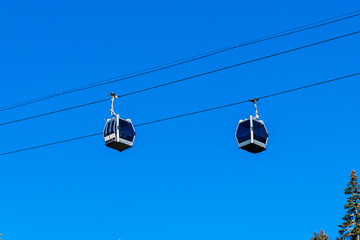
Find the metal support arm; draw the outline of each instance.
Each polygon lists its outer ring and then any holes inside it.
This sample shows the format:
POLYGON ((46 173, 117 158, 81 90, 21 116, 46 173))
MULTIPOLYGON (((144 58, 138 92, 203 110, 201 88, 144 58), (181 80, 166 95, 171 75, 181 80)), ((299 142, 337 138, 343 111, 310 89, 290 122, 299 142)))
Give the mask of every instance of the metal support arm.
POLYGON ((114 110, 114 99, 119 97, 118 95, 113 92, 110 93, 111 99, 111 110, 110 108, 111 115, 112 117, 116 116, 116 114, 114 110))
POLYGON ((255 119, 259 119, 260 116, 258 114, 258 110, 257 106, 258 102, 259 99, 257 98, 253 98, 255 99, 251 99, 250 102, 254 103, 255 109, 255 119))

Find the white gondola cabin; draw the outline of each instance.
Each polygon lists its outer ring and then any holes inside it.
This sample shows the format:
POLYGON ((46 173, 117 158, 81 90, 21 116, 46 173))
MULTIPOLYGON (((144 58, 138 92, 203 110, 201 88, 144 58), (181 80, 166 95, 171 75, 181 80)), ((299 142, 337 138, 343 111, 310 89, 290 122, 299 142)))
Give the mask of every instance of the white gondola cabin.
POLYGON ((240 120, 237 127, 235 135, 237 141, 239 146, 239 148, 243 149, 252 153, 258 153, 266 150, 266 148, 268 137, 268 133, 265 126, 264 122, 255 118, 250 115, 250 119, 240 120))
POLYGON ((130 119, 123 119, 118 116, 120 115, 115 115, 112 119, 108 119, 106 123, 103 131, 103 135, 105 142, 106 146, 117 150, 122 151, 129 148, 133 146, 134 141, 135 137, 135 131, 132 123, 130 119))
POLYGON ((251 116, 250 115, 250 119, 240 120, 237 126, 236 132, 235 133, 235 137, 240 148, 252 153, 258 153, 266 150, 267 143, 268 139, 268 133, 264 123, 262 120, 259 120, 257 105, 259 99, 256 98, 249 101, 254 103, 255 109, 255 117, 251 116))
POLYGON ((103 135, 105 142, 106 146, 117 150, 122 151, 131 147, 132 147, 135 139, 135 130, 132 123, 130 119, 122 119, 119 115, 114 112, 114 106, 113 108, 114 99, 119 97, 115 93, 111 92, 110 94, 111 98, 111 108, 110 110, 112 118, 107 120, 103 131, 103 135))

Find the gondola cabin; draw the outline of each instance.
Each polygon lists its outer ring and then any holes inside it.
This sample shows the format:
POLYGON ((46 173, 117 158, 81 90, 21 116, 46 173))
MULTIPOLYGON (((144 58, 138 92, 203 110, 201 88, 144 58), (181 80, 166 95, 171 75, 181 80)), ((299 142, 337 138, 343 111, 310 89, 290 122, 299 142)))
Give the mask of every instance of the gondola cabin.
POLYGON ((130 119, 123 119, 118 116, 120 115, 115 115, 112 119, 108 119, 106 123, 103 131, 103 135, 105 142, 106 146, 117 150, 122 151, 129 148, 133 146, 133 144, 135 137, 135 131, 132 123, 130 119))
POLYGON ((252 153, 258 153, 266 150, 266 148, 268 137, 268 133, 266 129, 265 125, 263 121, 251 116, 250 115, 250 119, 240 120, 237 127, 235 135, 237 141, 240 148, 252 153))

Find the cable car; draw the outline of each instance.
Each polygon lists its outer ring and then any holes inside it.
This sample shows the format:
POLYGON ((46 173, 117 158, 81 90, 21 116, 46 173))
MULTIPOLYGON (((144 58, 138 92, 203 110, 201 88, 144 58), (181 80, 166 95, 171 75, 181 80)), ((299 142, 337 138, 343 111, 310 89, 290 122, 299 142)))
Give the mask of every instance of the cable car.
POLYGON ((108 119, 106 123, 103 131, 103 135, 105 142, 106 146, 117 150, 122 151, 133 146, 133 144, 135 137, 135 131, 132 123, 130 119, 122 119, 118 114, 111 119, 108 119))
POLYGON ((113 109, 113 103, 115 98, 118 98, 118 96, 112 92, 110 95, 112 97, 111 110, 112 119, 107 119, 103 132, 103 136, 105 141, 106 146, 117 150, 122 151, 129 148, 133 146, 134 141, 135 137, 135 130, 132 123, 130 119, 126 119, 120 118, 120 115, 115 113, 113 109))
POLYGON ((268 137, 268 133, 265 126, 264 122, 255 118, 252 116, 250 116, 250 119, 241 120, 239 121, 235 136, 239 146, 239 148, 243 149, 252 153, 258 153, 266 150, 266 148, 268 137))
POLYGON ((267 143, 268 139, 268 133, 264 123, 261 119, 260 121, 257 109, 257 99, 253 99, 252 102, 254 102, 256 110, 256 117, 250 116, 250 119, 240 120, 237 127, 235 135, 238 144, 240 148, 252 153, 258 153, 266 150, 267 143))

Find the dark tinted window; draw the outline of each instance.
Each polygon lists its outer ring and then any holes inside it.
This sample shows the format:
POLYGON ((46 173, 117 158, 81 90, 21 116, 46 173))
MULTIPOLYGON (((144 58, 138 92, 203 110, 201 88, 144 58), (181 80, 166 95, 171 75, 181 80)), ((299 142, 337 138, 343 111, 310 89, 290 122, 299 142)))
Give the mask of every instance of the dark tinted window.
POLYGON ((106 122, 103 132, 103 135, 104 137, 107 136, 107 131, 109 123, 110 122, 106 122))
POLYGON ((114 127, 116 119, 111 119, 113 120, 109 121, 106 134, 107 135, 113 134, 115 131, 115 125, 114 127))
POLYGON ((127 140, 132 142, 134 140, 135 132, 134 133, 133 127, 131 123, 125 120, 121 119, 119 119, 119 132, 120 138, 127 140))
POLYGON ((239 124, 236 133, 236 137, 239 143, 246 141, 250 139, 250 120, 246 120, 240 123, 239 124))
POLYGON ((254 139, 259 141, 265 144, 268 137, 268 135, 263 124, 255 120, 253 120, 253 125, 254 139))

